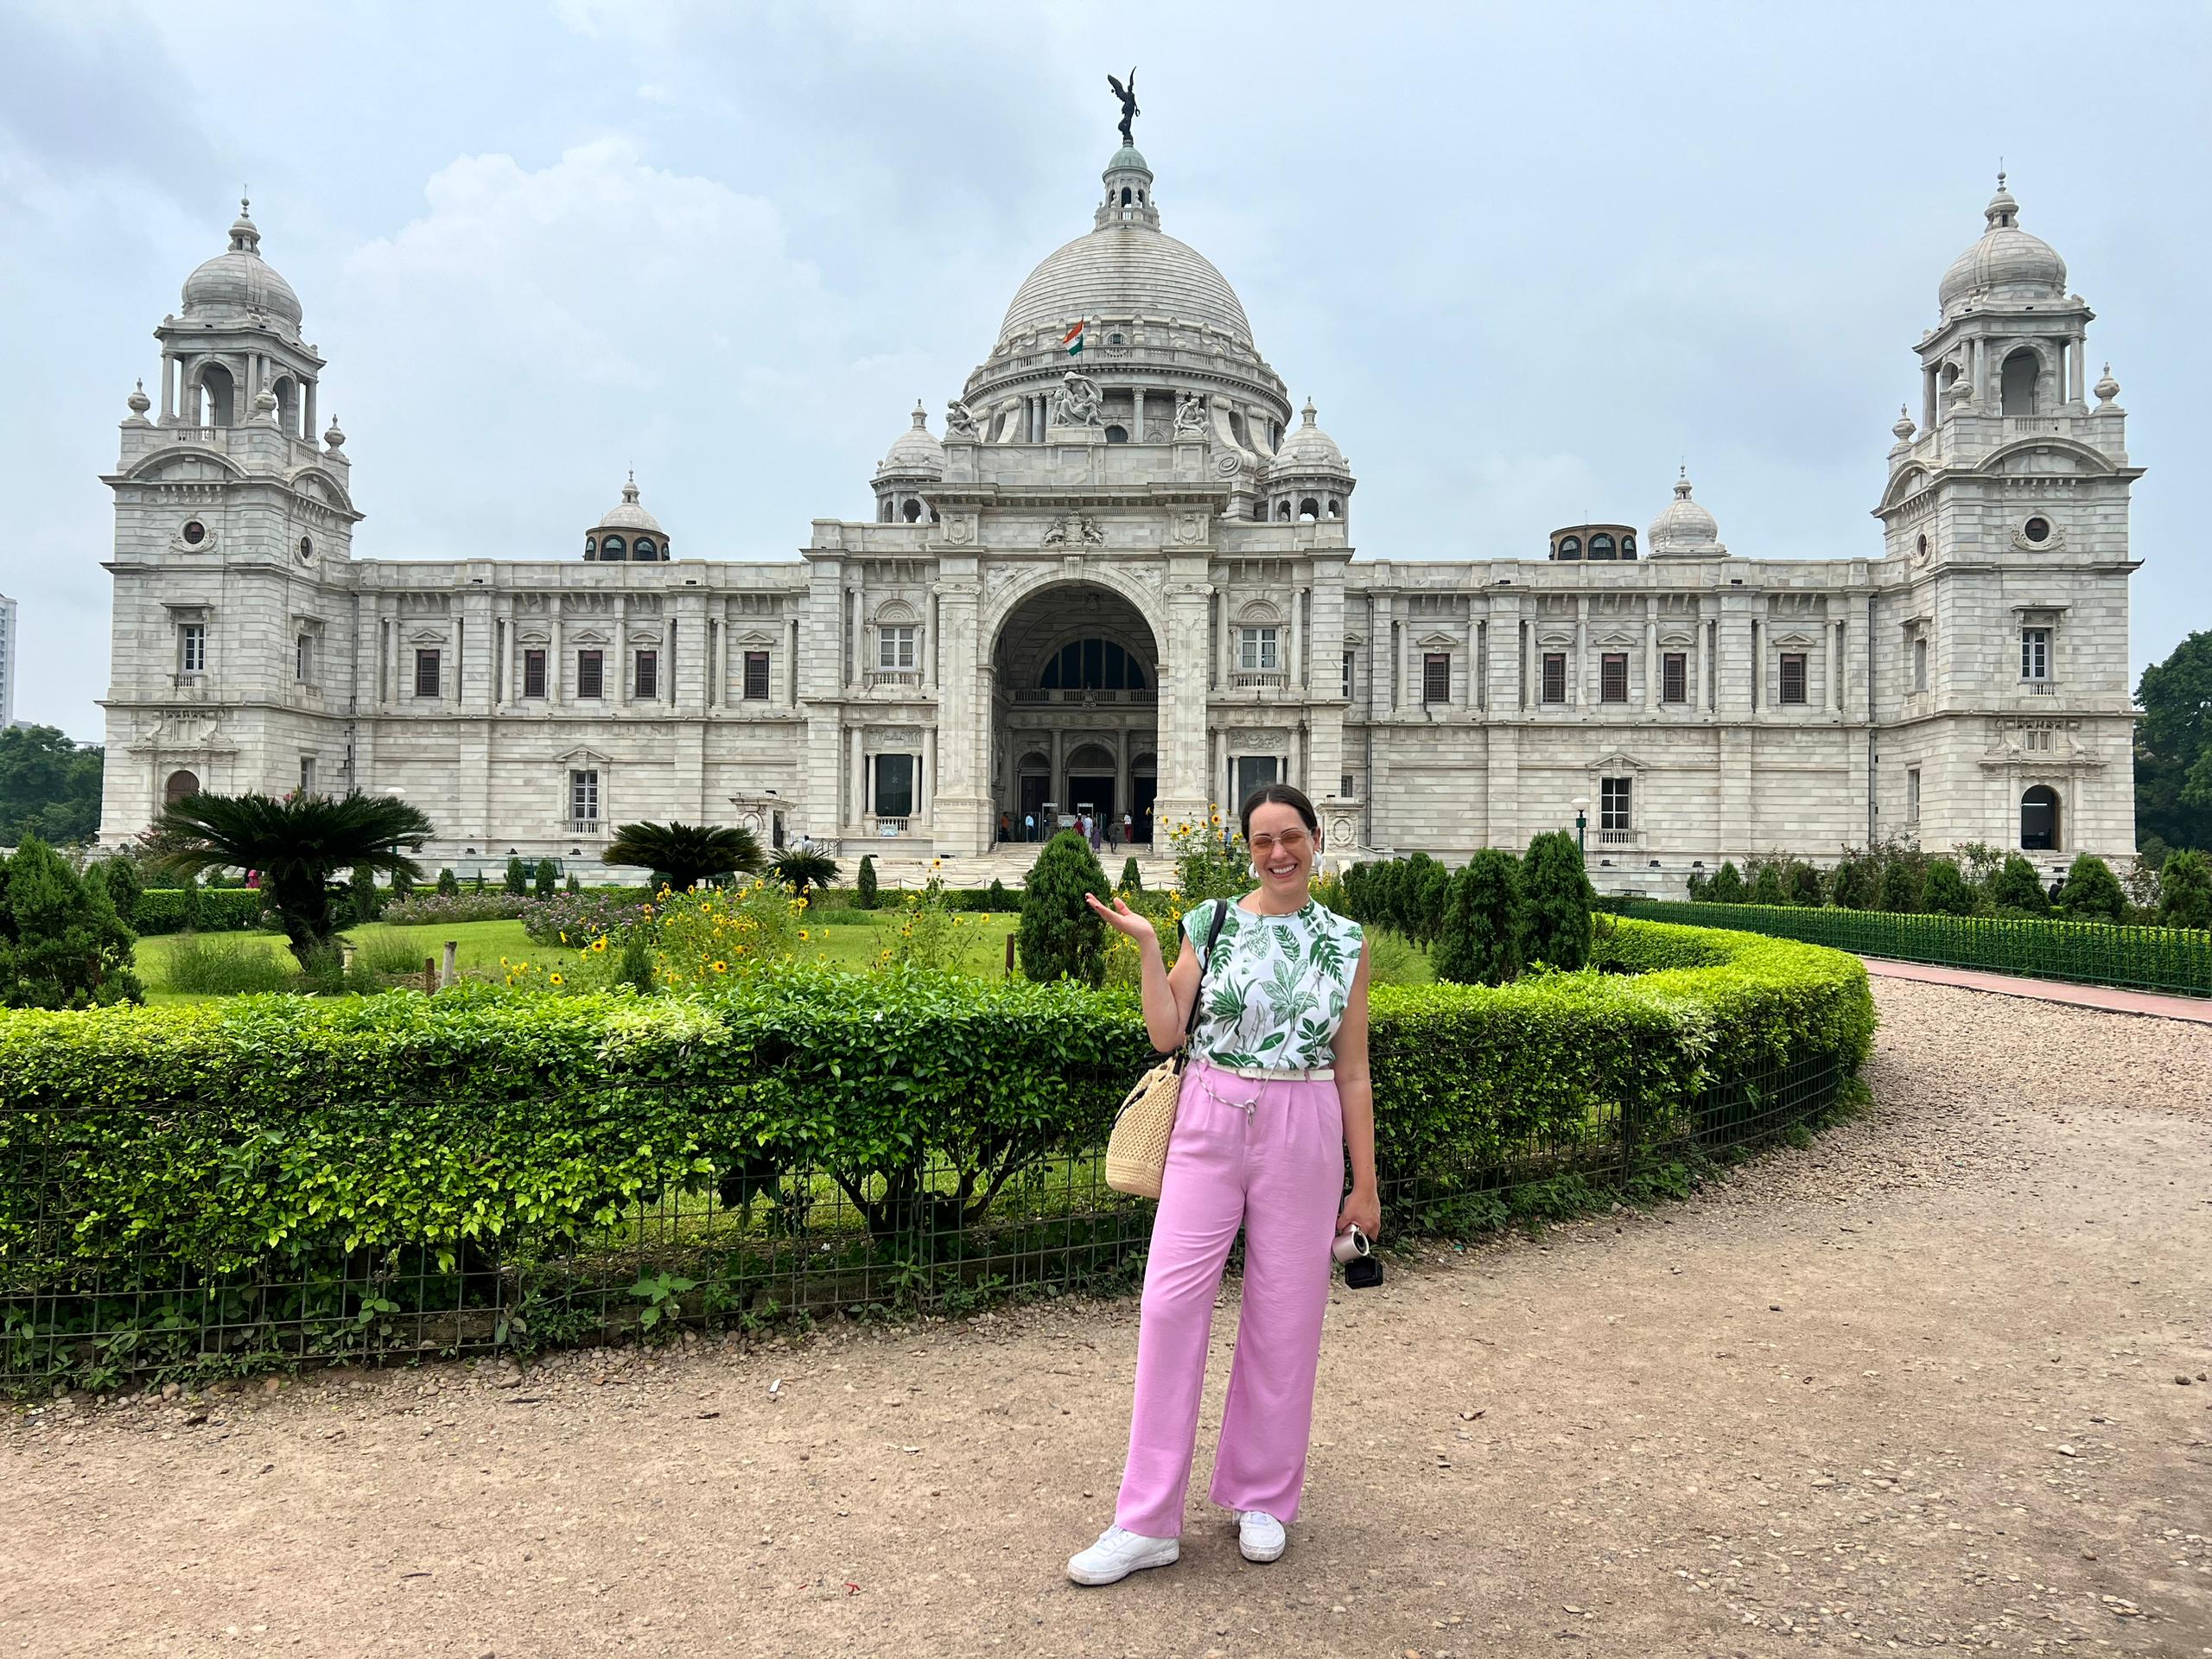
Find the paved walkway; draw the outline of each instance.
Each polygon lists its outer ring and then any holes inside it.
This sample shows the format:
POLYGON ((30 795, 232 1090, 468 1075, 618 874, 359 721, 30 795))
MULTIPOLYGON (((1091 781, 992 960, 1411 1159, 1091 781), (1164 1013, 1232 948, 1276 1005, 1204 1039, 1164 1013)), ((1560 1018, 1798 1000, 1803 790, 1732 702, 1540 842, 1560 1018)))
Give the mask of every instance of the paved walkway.
POLYGON ((2110 1012, 2127 1013, 2212 1025, 2212 999, 2156 994, 2129 989, 1956 969, 1862 956, 1869 974, 1985 992, 2031 998, 2110 1012))

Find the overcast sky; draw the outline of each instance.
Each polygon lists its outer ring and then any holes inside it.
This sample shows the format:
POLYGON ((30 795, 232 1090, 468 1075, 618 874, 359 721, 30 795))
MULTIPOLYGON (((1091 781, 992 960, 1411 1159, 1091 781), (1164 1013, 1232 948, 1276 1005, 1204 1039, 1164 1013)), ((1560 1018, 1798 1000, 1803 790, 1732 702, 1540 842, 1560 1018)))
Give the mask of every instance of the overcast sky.
POLYGON ((683 556, 794 557, 816 516, 870 517, 869 474, 919 397, 938 421, 1035 263, 1086 228, 1117 112, 1103 77, 1140 65, 1138 141, 1155 170, 1165 228, 1209 256, 1240 293, 1263 353, 1346 451, 1358 477, 1357 547, 1369 557, 1540 556, 1555 524, 1655 516, 1681 461, 1738 555, 1844 557, 1879 552, 1875 504, 1899 403, 1919 411, 1914 342, 1934 321, 1940 274, 1977 236, 2001 155, 2026 228, 2054 244, 2092 307, 2089 364, 2112 362, 2136 461, 2133 661, 2138 670, 2212 618, 2212 561, 2182 516, 2212 439, 2212 352, 2203 324, 2212 10, 2202 6, 1376 6, 694 4, 660 0, 332 7, 4 3, 0 10, 0 482, 13 527, 0 546, 0 589, 22 601, 17 715, 97 740, 106 677, 114 428, 188 272, 222 248, 240 188, 327 364, 320 404, 347 430, 362 556, 571 557, 630 467, 683 556))

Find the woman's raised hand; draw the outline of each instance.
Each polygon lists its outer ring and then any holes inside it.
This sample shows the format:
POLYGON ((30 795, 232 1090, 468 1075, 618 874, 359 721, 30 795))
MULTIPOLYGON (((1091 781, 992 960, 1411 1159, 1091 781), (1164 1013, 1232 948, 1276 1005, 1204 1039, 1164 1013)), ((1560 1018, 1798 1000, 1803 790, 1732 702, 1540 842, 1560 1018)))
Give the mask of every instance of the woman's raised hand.
POLYGON ((1146 938, 1156 937, 1153 925, 1148 918, 1131 910, 1122 898, 1116 894, 1110 907, 1093 894, 1085 893, 1088 906, 1109 925, 1133 939, 1141 942, 1146 938))

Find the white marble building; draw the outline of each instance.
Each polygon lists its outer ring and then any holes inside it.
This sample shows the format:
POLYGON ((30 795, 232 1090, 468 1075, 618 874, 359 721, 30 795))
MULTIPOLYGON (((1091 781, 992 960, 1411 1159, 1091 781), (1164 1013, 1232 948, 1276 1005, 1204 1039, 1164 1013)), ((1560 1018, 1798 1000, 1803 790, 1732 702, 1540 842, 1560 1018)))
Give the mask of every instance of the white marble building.
POLYGON ((14 691, 19 648, 19 608, 17 601, 0 594, 0 731, 14 723, 14 691))
POLYGON ((2127 458, 2115 384, 2087 376, 2086 307, 2000 183, 1982 235, 1942 276, 1937 326, 1920 337, 1917 417, 1900 416, 1874 536, 1839 524, 1834 559, 1778 560, 1726 546, 1685 478, 1642 540, 1623 525, 1574 525, 1535 550, 1468 542, 1447 559, 1355 551, 1352 469, 1260 353, 1236 294, 1205 257, 1165 233, 1146 160, 1126 144, 1108 162, 1089 230, 1047 257, 1017 289, 997 337, 935 435, 919 408, 875 469, 872 517, 816 519, 796 560, 733 561, 654 520, 632 483, 577 548, 530 562, 356 557, 351 467, 335 424, 316 438, 321 358, 244 213, 162 325, 157 396, 133 393, 115 473, 113 652, 103 839, 125 839, 182 791, 360 787, 419 803, 440 827, 430 857, 461 867, 549 855, 591 872, 609 825, 634 818, 728 821, 896 856, 988 853, 1001 827, 1085 805, 1161 827, 1285 777, 1322 802, 1334 850, 1426 849, 1450 859, 1587 817, 1591 868, 1601 889, 1676 892, 1691 869, 1782 849, 1818 858, 1877 836, 2025 847, 2042 866, 2133 852, 2127 458))

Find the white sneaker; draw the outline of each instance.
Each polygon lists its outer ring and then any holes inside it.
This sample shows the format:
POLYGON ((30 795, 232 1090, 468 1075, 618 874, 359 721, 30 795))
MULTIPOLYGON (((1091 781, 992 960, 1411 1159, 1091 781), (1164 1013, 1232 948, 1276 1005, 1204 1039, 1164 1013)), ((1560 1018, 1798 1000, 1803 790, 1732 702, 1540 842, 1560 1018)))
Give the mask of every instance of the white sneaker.
POLYGON ((1067 1575, 1077 1584, 1096 1586, 1113 1583, 1138 1570, 1173 1564, 1179 1558, 1179 1539, 1145 1536, 1109 1524, 1094 1545, 1071 1556, 1067 1563, 1067 1575))
POLYGON ((1280 1521, 1264 1511, 1240 1511, 1239 1516, 1240 1551, 1245 1560, 1257 1563, 1273 1562, 1284 1554, 1287 1541, 1285 1529, 1280 1521))

